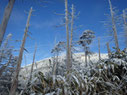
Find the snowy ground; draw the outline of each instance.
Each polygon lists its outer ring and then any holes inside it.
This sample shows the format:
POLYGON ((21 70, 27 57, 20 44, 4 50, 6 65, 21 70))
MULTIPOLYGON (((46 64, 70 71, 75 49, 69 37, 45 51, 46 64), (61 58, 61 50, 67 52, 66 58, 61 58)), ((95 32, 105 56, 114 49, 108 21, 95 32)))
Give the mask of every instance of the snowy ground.
MULTIPOLYGON (((52 63, 53 65, 52 58, 46 58, 46 59, 38 61, 34 64, 33 71, 33 76, 34 78, 35 74, 36 76, 39 71, 43 72, 44 75, 47 71, 48 72, 52 70, 51 65, 52 63), (51 61, 52 62, 49 61, 50 59, 51 61)), ((23 88, 25 85, 26 85, 29 79, 31 70, 31 64, 28 65, 24 67, 22 67, 22 69, 20 71, 19 80, 19 84, 21 84, 23 88)), ((73 57, 76 63, 77 61, 77 65, 79 63, 81 63, 80 66, 85 67, 83 65, 85 64, 85 60, 84 53, 77 53, 73 55, 73 57)), ((99 59, 98 55, 99 56, 96 52, 95 54, 93 54, 90 58, 90 60, 94 63, 96 63, 99 59)), ((64 63, 65 57, 65 55, 63 55, 59 57, 59 63, 64 63)), ((107 54, 101 54, 101 59, 105 59, 108 58, 107 54)), ((33 80, 33 82, 35 78, 36 79, 35 77, 33 80)), ((89 63, 89 58, 88 61, 89 63)))
MULTIPOLYGON (((48 59, 41 60, 36 62, 33 69, 35 69, 32 71, 36 72, 40 71, 44 73, 48 72, 50 69, 49 70, 50 66, 51 65, 49 64, 53 64, 52 59, 52 58, 46 58, 48 59), (50 62, 49 60, 51 60, 51 63, 50 62)), ((74 60, 79 62, 83 64, 85 64, 85 60, 84 53, 77 53, 73 55, 74 60)), ((20 72, 20 74, 24 76, 24 77, 29 76, 31 69, 31 64, 28 65, 24 67, 23 66, 20 72)), ((92 55, 91 56, 90 60, 95 63, 96 62, 97 62, 99 58, 97 53, 96 53, 92 55)), ((64 54, 63 56, 60 56, 59 58, 59 62, 63 62, 63 61, 65 58, 64 54)), ((101 58, 104 59, 108 58, 107 55, 108 54, 101 54, 101 58)))

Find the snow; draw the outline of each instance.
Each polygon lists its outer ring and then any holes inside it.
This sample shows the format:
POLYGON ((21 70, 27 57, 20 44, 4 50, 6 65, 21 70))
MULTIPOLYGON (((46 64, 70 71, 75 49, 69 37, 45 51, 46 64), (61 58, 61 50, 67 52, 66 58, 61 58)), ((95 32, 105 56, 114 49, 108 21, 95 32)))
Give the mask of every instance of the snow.
MULTIPOLYGON (((48 72, 50 69, 50 64, 49 59, 51 60, 51 64, 53 64, 51 56, 50 58, 46 58, 46 59, 38 61, 34 64, 38 64, 37 65, 37 67, 36 69, 36 65, 34 65, 33 70, 34 68, 35 73, 37 71, 42 71, 44 73, 48 72)), ((76 62, 77 61, 82 63, 84 63, 80 65, 84 65, 85 63, 85 58, 83 53, 77 53, 73 56, 76 62)), ((23 73, 25 75, 29 74, 27 73, 30 72, 31 68, 31 64, 27 65, 27 66, 22 68, 20 72, 21 73, 23 73), (26 68, 28 71, 29 72, 26 72, 26 68)), ((92 55, 90 59, 91 61, 95 63, 96 62, 100 59, 99 58, 98 56, 100 56, 96 53, 92 55)), ((64 58, 65 60, 65 55, 59 57, 59 62, 63 62, 64 58)), ((101 58, 104 59, 108 58, 107 54, 101 54, 101 58)))
MULTIPOLYGON (((53 64, 53 61, 51 57, 49 58, 45 58, 47 59, 41 60, 36 62, 36 66, 34 63, 33 71, 33 75, 37 75, 40 70, 43 74, 49 73, 47 72, 52 72, 51 64, 53 64), (51 63, 48 61, 51 60, 51 63), (37 69, 36 67, 37 64, 37 69)), ((19 77, 19 81, 23 83, 26 83, 28 81, 30 74, 31 68, 31 64, 28 65, 24 67, 22 67, 22 70, 21 68, 20 73, 21 77, 19 77)), ((77 53, 75 54, 74 54, 73 58, 75 59, 76 63, 77 64, 74 63, 77 68, 80 68, 76 70, 80 70, 81 67, 82 69, 85 65, 85 60, 84 53, 77 53), (83 64, 78 64, 81 63, 83 64)), ((96 53, 92 55, 90 59, 91 61, 95 63, 96 62, 100 59, 99 58, 98 56, 100 56, 96 53)), ((66 57, 64 56, 66 55, 61 55, 63 56, 59 56, 59 62, 62 64, 64 64, 64 61, 66 57)), ((101 54, 101 58, 104 59, 108 58, 107 54, 101 54)), ((86 69, 87 71, 87 68, 83 69, 85 70, 86 69)), ((61 70, 60 74, 62 72, 61 70)), ((89 63, 89 60, 88 61, 89 63)))

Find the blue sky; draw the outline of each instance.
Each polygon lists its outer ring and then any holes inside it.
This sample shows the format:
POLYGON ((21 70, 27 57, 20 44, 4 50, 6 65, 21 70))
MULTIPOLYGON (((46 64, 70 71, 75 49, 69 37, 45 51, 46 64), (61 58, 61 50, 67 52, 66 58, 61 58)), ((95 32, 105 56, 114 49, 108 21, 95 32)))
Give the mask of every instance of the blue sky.
MULTIPOLYGON (((65 41, 66 36, 65 27, 61 27, 57 28, 54 26, 59 25, 61 25, 64 18, 64 16, 54 14, 55 12, 60 14, 64 14, 64 0, 46 0, 50 2, 46 3, 36 2, 36 0, 16 0, 8 25, 6 32, 6 35, 10 33, 14 34, 13 35, 12 40, 20 40, 22 39, 26 23, 27 17, 26 11, 27 13, 32 5, 34 11, 30 21, 30 27, 29 31, 33 34, 30 36, 34 39, 27 38, 26 44, 25 46, 29 53, 24 53, 26 56, 27 60, 27 64, 30 64, 32 60, 33 53, 35 45, 36 42, 37 44, 38 49, 37 47, 36 61, 40 60, 47 57, 52 56, 50 52, 54 45, 55 40, 56 38, 56 42, 61 41, 65 41)), ((112 37, 105 37, 109 35, 108 34, 107 30, 104 26, 103 21, 107 21, 107 16, 104 14, 110 14, 108 0, 68 0, 69 2, 69 10, 71 9, 71 5, 73 4, 75 5, 76 13, 80 12, 80 14, 76 20, 75 21, 75 27, 78 26, 82 25, 83 26, 74 31, 74 40, 76 41, 82 33, 84 30, 89 29, 95 32, 96 37, 102 37, 101 38, 101 52, 104 53, 106 52, 106 48, 105 43, 110 40, 108 39, 112 37)), ((117 9, 119 10, 119 14, 121 14, 123 9, 127 8, 127 0, 111 0, 113 6, 117 9)), ((1 22, 5 6, 7 5, 8 1, 9 0, 0 0, 0 22, 1 22)), ((123 45, 124 41, 123 37, 121 34, 123 33, 123 29, 119 29, 118 33, 120 48, 122 48, 125 46, 123 45)), ((91 45, 91 50, 95 52, 97 52, 97 39, 95 38, 92 44, 91 45)), ((21 48, 20 47, 20 42, 15 43, 14 41, 11 41, 11 45, 12 45, 17 49, 21 48)), ((113 41, 110 43, 111 47, 114 46, 113 41)), ((18 55, 18 51, 14 54, 18 55)))

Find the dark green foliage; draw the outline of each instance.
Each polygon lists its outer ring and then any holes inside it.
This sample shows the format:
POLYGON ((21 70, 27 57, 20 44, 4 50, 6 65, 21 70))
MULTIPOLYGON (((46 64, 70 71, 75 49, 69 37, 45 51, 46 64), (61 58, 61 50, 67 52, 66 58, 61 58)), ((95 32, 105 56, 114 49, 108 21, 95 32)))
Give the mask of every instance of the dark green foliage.
POLYGON ((79 43, 80 44, 84 47, 85 47, 91 44, 92 41, 95 36, 94 37, 94 32, 90 30, 86 30, 86 32, 85 30, 80 38, 79 43))

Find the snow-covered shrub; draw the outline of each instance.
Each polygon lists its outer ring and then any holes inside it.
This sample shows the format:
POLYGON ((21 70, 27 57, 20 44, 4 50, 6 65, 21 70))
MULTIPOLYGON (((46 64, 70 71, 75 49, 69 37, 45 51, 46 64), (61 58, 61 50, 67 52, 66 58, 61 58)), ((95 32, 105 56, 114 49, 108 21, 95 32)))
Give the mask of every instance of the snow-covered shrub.
POLYGON ((0 95, 7 95, 9 94, 9 90, 10 90, 11 86, 12 82, 11 84, 13 78, 17 63, 17 61, 18 57, 13 55, 13 51, 14 51, 13 47, 9 45, 10 37, 11 39, 12 34, 11 34, 7 35, 7 36, 2 45, 0 48, 0 95))
MULTIPOLYGON (((125 51, 121 51, 120 54, 114 53, 112 53, 111 58, 99 61, 96 63, 89 63, 89 65, 87 66, 83 65, 75 60, 72 67, 72 69, 69 73, 64 70, 64 74, 61 75, 61 73, 57 73, 55 80, 54 80, 52 75, 51 74, 44 75, 43 73, 39 72, 37 79, 32 86, 33 91, 38 95, 41 94, 48 95, 110 95, 108 94, 115 95, 126 95, 127 93, 127 66, 126 55, 126 51, 124 50, 125 51), (123 56, 125 57, 118 57, 118 55, 123 56)), ((67 68, 61 68, 65 66, 60 63, 58 72, 59 71, 61 72, 60 68, 61 69, 65 69, 67 68)))

